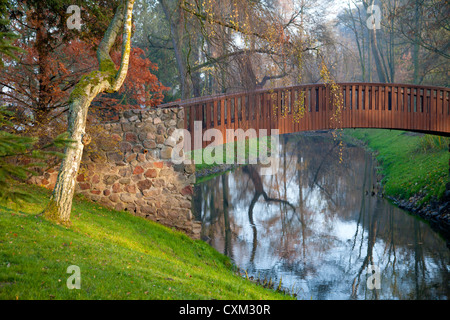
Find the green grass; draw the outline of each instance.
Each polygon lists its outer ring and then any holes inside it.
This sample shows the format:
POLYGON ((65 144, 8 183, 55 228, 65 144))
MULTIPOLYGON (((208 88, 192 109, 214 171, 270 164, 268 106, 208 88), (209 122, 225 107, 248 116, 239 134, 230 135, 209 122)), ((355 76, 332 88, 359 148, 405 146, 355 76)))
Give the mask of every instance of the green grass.
POLYGON ((353 137, 366 142, 369 148, 377 153, 376 157, 381 167, 381 172, 384 177, 382 181, 386 195, 407 199, 412 196, 419 193, 423 195, 422 203, 428 202, 432 199, 440 199, 445 191, 445 185, 448 181, 448 169, 449 153, 447 148, 448 142, 448 138, 410 135, 403 131, 372 129, 346 129, 344 135, 353 137))
POLYGON ((49 197, 49 191, 36 186, 20 185, 20 189, 30 192, 38 199, 35 204, 27 204, 19 210, 9 207, 0 207, 0 299, 184 299, 287 299, 291 297, 257 285, 239 276, 227 257, 219 253, 203 241, 194 241, 183 234, 142 218, 123 212, 114 211, 76 197, 74 201, 70 227, 66 227, 50 222, 35 214, 44 209, 49 197), (71 274, 66 273, 70 264, 79 266, 81 273, 81 289, 68 289, 66 283, 71 274))

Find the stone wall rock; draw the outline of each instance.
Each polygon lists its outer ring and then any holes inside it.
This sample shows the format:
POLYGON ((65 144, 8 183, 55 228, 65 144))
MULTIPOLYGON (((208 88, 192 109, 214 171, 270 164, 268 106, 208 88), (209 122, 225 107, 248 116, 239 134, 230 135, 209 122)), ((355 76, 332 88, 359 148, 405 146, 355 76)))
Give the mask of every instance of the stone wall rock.
MULTIPOLYGON (((112 147, 107 143, 98 142, 95 151, 85 151, 83 157, 77 180, 76 192, 95 202, 117 210, 124 210, 136 215, 158 222, 169 227, 173 227, 184 232, 193 238, 198 239, 200 234, 200 222, 194 220, 191 210, 192 192, 195 179, 195 165, 176 165, 171 162, 171 152, 176 143, 170 134, 176 129, 182 129, 184 124, 184 111, 178 107, 163 109, 154 108, 138 110, 129 110, 114 114, 102 125, 107 134, 116 145, 112 147)), ((52 189, 55 185, 59 167, 55 167, 48 170, 41 176, 31 178, 33 183, 52 189)))

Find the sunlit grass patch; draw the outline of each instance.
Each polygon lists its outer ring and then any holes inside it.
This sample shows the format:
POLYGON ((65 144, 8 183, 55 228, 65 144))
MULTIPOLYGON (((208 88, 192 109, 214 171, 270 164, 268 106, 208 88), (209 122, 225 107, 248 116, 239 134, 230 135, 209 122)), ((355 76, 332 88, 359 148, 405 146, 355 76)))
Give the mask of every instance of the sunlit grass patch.
POLYGON ((397 196, 406 199, 416 194, 423 194, 422 202, 426 202, 432 199, 440 199, 445 191, 445 185, 448 181, 448 167, 449 153, 447 149, 442 147, 448 139, 443 137, 434 137, 430 138, 425 135, 420 135, 410 134, 403 131, 372 129, 362 129, 350 130, 345 130, 346 134, 366 142, 369 148, 373 150, 377 153, 377 159, 382 167, 381 172, 383 176, 383 182, 385 193, 391 196, 397 196))
POLYGON ((76 197, 74 201, 71 219, 73 225, 66 227, 50 222, 37 215, 45 206, 50 194, 48 190, 34 186, 18 185, 17 187, 31 193, 38 199, 35 204, 27 204, 18 209, 11 207, 0 207, 0 299, 282 299, 290 297, 262 288, 244 279, 237 275, 229 259, 201 241, 195 241, 183 234, 148 220, 123 212, 114 211, 76 197), (81 289, 68 289, 66 283, 71 274, 67 274, 67 268, 72 265, 79 266, 81 274, 81 289))

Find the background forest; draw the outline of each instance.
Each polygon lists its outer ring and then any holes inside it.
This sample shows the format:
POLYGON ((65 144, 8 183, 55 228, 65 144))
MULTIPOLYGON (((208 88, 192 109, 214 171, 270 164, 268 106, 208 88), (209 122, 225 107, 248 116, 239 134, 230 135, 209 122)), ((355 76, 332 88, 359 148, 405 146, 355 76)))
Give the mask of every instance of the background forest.
MULTIPOLYGON (((156 105, 162 102, 213 94, 297 84, 321 82, 321 70, 323 62, 337 82, 357 82, 412 83, 426 85, 448 86, 450 33, 449 19, 450 7, 448 1, 430 0, 348 0, 344 1, 322 0, 137 0, 135 6, 133 44, 127 81, 119 93, 102 95, 94 101, 92 111, 99 106, 110 108, 131 108, 156 105)), ((119 1, 1 0, 1 31, 5 39, 11 38, 11 44, 22 49, 9 55, 2 49, 3 68, 0 74, 0 104, 15 112, 13 120, 18 130, 42 130, 40 136, 55 135, 47 131, 58 131, 56 124, 65 119, 70 92, 83 75, 98 68, 95 51, 119 1), (66 11, 70 4, 81 7, 81 30, 69 29, 66 22, 72 15, 66 11)), ((120 61, 120 40, 113 60, 120 61)))

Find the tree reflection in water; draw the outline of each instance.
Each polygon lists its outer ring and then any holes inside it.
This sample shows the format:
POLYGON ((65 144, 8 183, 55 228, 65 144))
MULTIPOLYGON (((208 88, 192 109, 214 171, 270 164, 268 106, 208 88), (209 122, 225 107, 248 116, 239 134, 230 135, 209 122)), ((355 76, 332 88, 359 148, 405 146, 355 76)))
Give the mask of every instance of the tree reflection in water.
POLYGON ((270 278, 276 282, 282 281, 284 287, 297 293, 300 299, 447 299, 449 295, 449 271, 450 253, 442 239, 425 223, 395 207, 377 195, 377 177, 372 157, 361 148, 349 145, 344 147, 343 162, 339 162, 339 151, 334 140, 326 135, 298 134, 283 136, 280 156, 281 165, 277 175, 260 177, 258 165, 250 165, 202 183, 196 186, 193 207, 203 224, 202 235, 211 245, 231 258, 236 265, 248 271, 249 275, 270 278), (381 273, 381 290, 371 290, 366 286, 368 265, 376 265, 381 273))

